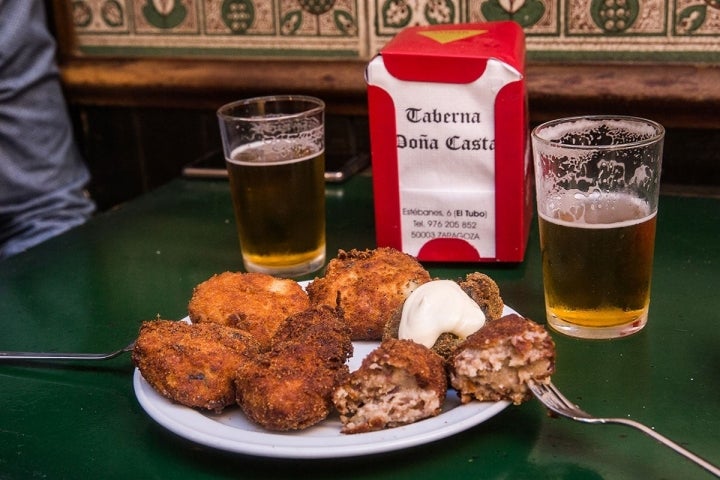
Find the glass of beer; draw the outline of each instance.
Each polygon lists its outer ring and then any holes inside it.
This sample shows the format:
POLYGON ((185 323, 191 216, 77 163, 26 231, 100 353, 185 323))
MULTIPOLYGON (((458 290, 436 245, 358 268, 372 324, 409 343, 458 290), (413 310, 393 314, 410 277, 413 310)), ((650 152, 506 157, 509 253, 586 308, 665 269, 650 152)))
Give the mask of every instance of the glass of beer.
POLYGON ((550 121, 535 128, 532 133, 538 215, 546 313, 549 326, 555 330, 573 337, 598 339, 620 337, 640 331, 648 321, 651 279, 664 133, 664 128, 660 124, 640 118, 621 116, 584 116, 550 121))
POLYGON ((326 254, 324 162, 324 101, 313 97, 293 95, 254 98, 237 101, 223 106, 217 111, 230 185, 236 223, 244 266, 247 271, 286 277, 296 277, 318 270, 324 265, 326 254))

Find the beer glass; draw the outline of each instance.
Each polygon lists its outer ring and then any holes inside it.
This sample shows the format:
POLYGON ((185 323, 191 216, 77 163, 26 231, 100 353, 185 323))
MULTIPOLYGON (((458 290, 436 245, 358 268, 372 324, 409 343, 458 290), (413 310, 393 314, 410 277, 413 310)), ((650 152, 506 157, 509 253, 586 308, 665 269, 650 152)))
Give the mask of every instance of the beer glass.
POLYGON ((286 95, 246 99, 224 105, 218 111, 219 124, 230 184, 236 223, 244 266, 247 271, 286 277, 296 277, 315 271, 324 265, 326 253, 325 224, 324 145, 324 104, 322 100, 308 96, 286 95))
POLYGON ((644 328, 648 317, 656 219, 659 192, 664 129, 660 124, 645 119, 622 116, 585 116, 550 121, 535 128, 532 133, 537 201, 546 313, 549 326, 555 330, 573 337, 588 338, 614 338, 634 333, 644 328))

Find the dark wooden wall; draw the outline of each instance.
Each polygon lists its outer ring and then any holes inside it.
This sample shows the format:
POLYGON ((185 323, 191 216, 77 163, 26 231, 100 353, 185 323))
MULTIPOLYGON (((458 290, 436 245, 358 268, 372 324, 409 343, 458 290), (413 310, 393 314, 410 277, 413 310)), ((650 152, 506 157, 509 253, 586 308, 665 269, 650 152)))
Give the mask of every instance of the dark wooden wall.
MULTIPOLYGON (((193 73, 197 68, 196 61, 186 66, 174 61, 158 69, 170 80, 159 82, 156 74, 142 82, 144 65, 133 62, 83 60, 63 65, 63 78, 80 145, 92 172, 91 193, 103 210, 162 184, 179 175, 183 166, 220 145, 215 110, 224 102, 248 96, 280 92, 301 92, 319 96, 328 102, 329 115, 339 118, 361 118, 367 115, 364 84, 356 79, 363 69, 347 66, 344 73, 324 65, 293 66, 307 74, 307 83, 287 80, 287 65, 272 65, 229 63, 200 70, 202 82, 193 73), (247 85, 227 80, 228 71, 252 69, 271 79, 262 87, 246 79, 247 85), (204 76, 215 78, 217 85, 211 88, 204 76), (191 77, 182 82, 183 74, 191 77), (310 81, 316 75, 320 80, 310 81)), ((716 70, 693 66, 671 69, 659 67, 592 67, 581 65, 576 67, 530 66, 528 71, 529 101, 532 124, 570 114, 609 113, 639 115, 661 121, 668 129, 663 180, 675 190, 707 191, 720 185, 720 92, 720 77, 716 70)), ((366 141, 367 130, 355 131, 360 141, 366 141)), ((363 129, 364 122, 353 122, 363 129)))

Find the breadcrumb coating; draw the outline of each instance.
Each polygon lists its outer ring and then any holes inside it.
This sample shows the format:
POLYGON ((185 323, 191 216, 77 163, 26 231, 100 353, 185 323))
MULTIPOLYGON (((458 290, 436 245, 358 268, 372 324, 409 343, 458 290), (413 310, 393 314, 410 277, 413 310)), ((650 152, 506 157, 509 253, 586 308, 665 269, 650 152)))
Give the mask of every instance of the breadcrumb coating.
POLYGON ((457 281, 460 286, 481 308, 485 314, 488 321, 492 321, 501 318, 503 314, 504 303, 500 294, 500 290, 497 284, 492 278, 485 274, 478 272, 467 274, 464 280, 457 281))
POLYGON ((352 340, 381 340, 386 323, 411 292, 420 285, 430 281, 430 275, 420 263, 412 256, 391 248, 379 248, 372 250, 352 250, 348 252, 340 250, 337 256, 328 263, 324 277, 316 278, 307 288, 312 305, 326 305, 332 308, 337 308, 350 328, 352 340))
POLYGON ((234 327, 250 333, 263 348, 269 348, 271 339, 279 325, 289 316, 307 309, 310 305, 308 296, 301 286, 294 280, 277 278, 270 275, 259 273, 225 272, 216 275, 196 286, 188 306, 189 316, 193 323, 215 323, 234 327))
POLYGON ((349 373, 346 361, 352 354, 353 349, 348 329, 331 308, 321 307, 307 310, 289 317, 279 329, 274 339, 272 348, 241 366, 237 373, 237 402, 247 417, 268 430, 285 431, 305 429, 325 419, 332 410, 332 393, 337 385, 346 379, 349 373))
POLYGON ((156 320, 142 323, 132 355, 133 361, 147 382, 162 395, 174 402, 187 406, 219 412, 226 407, 235 403, 236 392, 234 383, 236 371, 252 357, 259 353, 259 345, 248 333, 218 324, 190 324, 180 321, 156 320))

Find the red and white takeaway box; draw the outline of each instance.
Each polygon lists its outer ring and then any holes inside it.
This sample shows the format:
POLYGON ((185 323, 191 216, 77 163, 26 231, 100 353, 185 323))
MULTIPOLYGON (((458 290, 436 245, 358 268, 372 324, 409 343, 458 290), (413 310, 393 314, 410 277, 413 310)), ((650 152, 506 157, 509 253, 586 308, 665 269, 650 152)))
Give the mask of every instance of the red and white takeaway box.
POLYGON ((527 97, 524 75, 525 44, 523 31, 515 22, 499 22, 412 27, 399 32, 367 66, 368 95, 377 245, 397 248, 427 262, 521 262, 524 257, 532 214, 532 177, 528 129, 527 97))

